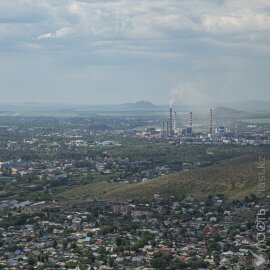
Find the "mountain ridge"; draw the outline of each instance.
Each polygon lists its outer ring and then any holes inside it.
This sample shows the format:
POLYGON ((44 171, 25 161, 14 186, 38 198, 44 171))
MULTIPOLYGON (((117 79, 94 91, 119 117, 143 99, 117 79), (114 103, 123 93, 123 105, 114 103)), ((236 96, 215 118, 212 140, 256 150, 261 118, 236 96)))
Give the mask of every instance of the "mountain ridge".
POLYGON ((128 109, 154 109, 158 108, 158 106, 149 101, 140 100, 140 101, 133 103, 125 103, 120 105, 121 108, 128 109))

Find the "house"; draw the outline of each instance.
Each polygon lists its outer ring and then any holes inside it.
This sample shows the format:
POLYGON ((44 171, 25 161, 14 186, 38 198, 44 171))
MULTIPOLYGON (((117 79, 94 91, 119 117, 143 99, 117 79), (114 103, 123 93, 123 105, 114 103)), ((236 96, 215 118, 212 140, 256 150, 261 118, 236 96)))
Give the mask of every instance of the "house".
POLYGON ((142 264, 144 262, 145 258, 146 257, 140 256, 136 256, 132 258, 132 263, 138 264, 142 264))
POLYGON ((113 208, 113 212, 115 213, 119 213, 127 215, 130 215, 131 213, 131 207, 128 205, 115 205, 111 208, 113 208))
POLYGON ((161 253, 165 255, 171 255, 172 253, 172 248, 162 247, 163 248, 159 248, 155 249, 155 252, 161 253))

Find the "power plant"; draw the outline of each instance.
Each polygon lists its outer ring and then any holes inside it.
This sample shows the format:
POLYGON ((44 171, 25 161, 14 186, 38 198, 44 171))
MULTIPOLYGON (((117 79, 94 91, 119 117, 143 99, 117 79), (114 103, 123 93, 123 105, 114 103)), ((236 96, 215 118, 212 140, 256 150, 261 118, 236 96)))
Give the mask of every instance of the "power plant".
MULTIPOLYGON (((161 129, 151 128, 147 128, 146 132, 138 132, 136 136, 145 137, 151 139, 162 139, 168 141, 168 143, 172 145, 189 144, 194 144, 198 145, 202 144, 217 145, 223 144, 230 145, 228 144, 241 145, 270 145, 270 136, 266 136, 258 140, 255 133, 250 138, 250 132, 243 132, 243 125, 240 126, 241 122, 235 121, 229 123, 229 128, 225 126, 218 114, 214 114, 213 108, 206 110, 203 114, 196 117, 192 111, 186 114, 176 112, 171 106, 168 111, 168 115, 161 124, 161 129)), ((254 128, 253 125, 248 125, 247 128, 254 128)))
MULTIPOLYGON (((189 118, 187 122, 186 127, 181 130, 183 131, 179 133, 177 130, 177 113, 175 110, 173 114, 173 109, 174 108, 170 107, 169 112, 169 117, 168 121, 163 123, 162 128, 161 137, 166 138, 172 138, 176 139, 181 137, 182 138, 186 137, 192 139, 193 137, 193 139, 200 134, 201 134, 202 137, 204 135, 200 133, 194 133, 193 130, 193 112, 189 112, 189 118)), ((207 138, 212 138, 213 132, 213 111, 211 108, 209 111, 209 125, 208 132, 205 134, 207 138)))

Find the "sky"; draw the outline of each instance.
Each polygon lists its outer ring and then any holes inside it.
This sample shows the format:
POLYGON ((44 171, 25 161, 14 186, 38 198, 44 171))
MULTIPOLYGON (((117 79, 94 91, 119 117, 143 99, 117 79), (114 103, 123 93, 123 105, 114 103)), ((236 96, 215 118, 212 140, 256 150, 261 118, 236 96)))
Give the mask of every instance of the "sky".
POLYGON ((116 104, 141 100, 148 100, 158 104, 198 104, 211 102, 258 99, 270 101, 270 0, 264 0, 56 0, 1 0, 0 5, 0 103, 38 102, 47 103, 116 104))

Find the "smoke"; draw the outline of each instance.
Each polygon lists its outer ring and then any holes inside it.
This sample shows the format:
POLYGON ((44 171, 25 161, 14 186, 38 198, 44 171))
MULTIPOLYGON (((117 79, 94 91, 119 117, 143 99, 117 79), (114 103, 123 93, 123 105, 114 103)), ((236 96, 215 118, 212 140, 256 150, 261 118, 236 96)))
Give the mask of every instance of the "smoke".
POLYGON ((170 106, 172 106, 178 103, 188 105, 193 105, 193 104, 197 105, 201 105, 209 103, 209 98, 205 92, 204 90, 205 90, 202 84, 196 84, 192 82, 186 82, 188 83, 181 84, 174 87, 172 89, 170 92, 170 106))

